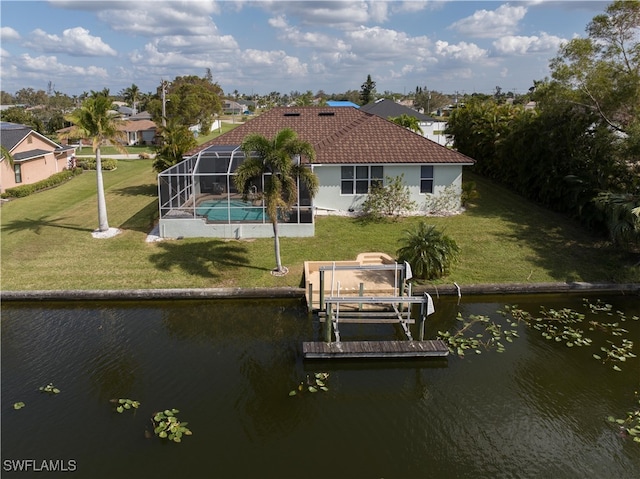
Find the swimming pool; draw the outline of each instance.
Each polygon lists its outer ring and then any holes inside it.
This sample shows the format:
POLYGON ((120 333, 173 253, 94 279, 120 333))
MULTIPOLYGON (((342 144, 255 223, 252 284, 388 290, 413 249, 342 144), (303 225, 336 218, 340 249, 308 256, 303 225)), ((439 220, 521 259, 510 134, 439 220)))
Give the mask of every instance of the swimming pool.
POLYGON ((249 203, 239 200, 205 200, 196 207, 196 215, 206 217, 208 221, 228 221, 263 222, 269 218, 264 211, 262 206, 253 206, 249 203))

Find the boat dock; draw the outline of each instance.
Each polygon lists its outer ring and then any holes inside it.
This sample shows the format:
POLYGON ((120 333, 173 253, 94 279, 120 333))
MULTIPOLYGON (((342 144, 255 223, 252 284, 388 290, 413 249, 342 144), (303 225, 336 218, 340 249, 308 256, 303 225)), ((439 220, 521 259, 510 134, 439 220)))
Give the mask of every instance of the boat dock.
POLYGON ((408 264, 399 264, 383 253, 362 253, 355 262, 305 262, 305 277, 309 310, 315 313, 321 326, 323 341, 303 342, 303 358, 308 359, 387 358, 445 358, 450 353, 447 344, 441 340, 424 340, 424 333, 427 316, 435 312, 431 295, 412 296, 410 284, 411 270, 408 264), (340 326, 353 323, 366 324, 388 324, 401 327, 407 340, 364 340, 342 341, 340 326), (413 334, 417 334, 419 340, 414 340, 410 325, 415 325, 413 334), (416 305, 420 305, 419 314, 415 317, 411 316, 416 312, 416 305))
POLYGON ((448 356, 449 350, 446 344, 440 340, 406 341, 364 341, 326 342, 303 342, 303 355, 305 359, 328 359, 337 358, 341 359, 354 358, 442 358, 448 356))

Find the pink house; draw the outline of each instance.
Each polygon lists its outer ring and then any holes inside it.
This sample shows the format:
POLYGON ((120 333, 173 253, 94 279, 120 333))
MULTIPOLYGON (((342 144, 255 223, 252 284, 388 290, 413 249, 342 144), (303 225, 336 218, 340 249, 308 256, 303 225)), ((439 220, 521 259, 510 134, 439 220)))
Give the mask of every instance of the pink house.
POLYGON ((36 183, 68 168, 73 162, 75 158, 75 147, 67 146, 62 146, 24 125, 5 122, 0 122, 0 138, 3 149, 0 161, 0 194, 7 189, 21 185, 36 183), (9 153, 13 159, 13 166, 5 154, 5 151, 9 153))

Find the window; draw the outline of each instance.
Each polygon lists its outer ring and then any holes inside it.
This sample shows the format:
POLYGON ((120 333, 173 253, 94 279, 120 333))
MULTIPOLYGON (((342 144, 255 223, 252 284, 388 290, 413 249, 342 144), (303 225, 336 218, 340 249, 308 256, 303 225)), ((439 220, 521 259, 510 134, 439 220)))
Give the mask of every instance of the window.
POLYGON ((383 166, 377 166, 351 165, 349 166, 342 166, 341 171, 341 194, 345 195, 362 194, 367 194, 373 184, 382 184, 383 180, 383 166))
POLYGON ((16 185, 18 183, 22 183, 21 170, 21 165, 19 164, 14 164, 14 169, 15 181, 16 185))
POLYGON ((433 193, 433 177, 434 167, 431 165, 422 165, 421 168, 420 189, 420 193, 426 194, 429 193, 433 193))

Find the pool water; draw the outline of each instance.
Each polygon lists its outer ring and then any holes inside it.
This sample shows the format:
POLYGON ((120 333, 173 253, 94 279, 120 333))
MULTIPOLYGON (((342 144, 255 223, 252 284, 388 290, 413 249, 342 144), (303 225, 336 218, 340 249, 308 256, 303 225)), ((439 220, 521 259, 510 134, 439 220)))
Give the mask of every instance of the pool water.
POLYGON ((249 222, 263 222, 269 218, 264 211, 262 206, 253 206, 249 203, 238 200, 205 200, 196 207, 196 215, 206 217, 208 221, 215 221, 234 222, 238 221, 249 222))

